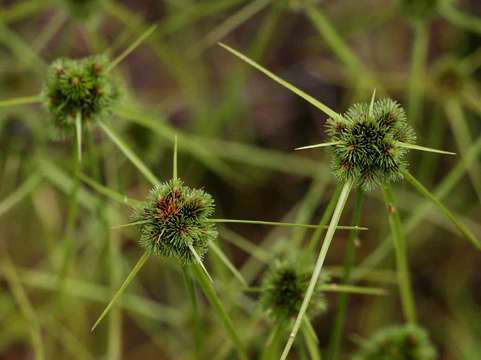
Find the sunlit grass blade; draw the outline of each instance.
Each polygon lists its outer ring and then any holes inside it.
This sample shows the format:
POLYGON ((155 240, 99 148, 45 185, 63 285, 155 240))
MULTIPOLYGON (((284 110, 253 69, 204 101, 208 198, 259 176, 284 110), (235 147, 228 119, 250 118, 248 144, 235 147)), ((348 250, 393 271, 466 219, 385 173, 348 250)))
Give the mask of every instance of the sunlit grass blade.
POLYGON ((200 265, 197 262, 192 265, 193 273, 204 293, 222 321, 225 328, 230 338, 235 346, 238 353, 240 359, 244 360, 248 359, 244 346, 241 341, 239 337, 232 321, 218 296, 217 295, 212 283, 209 279, 200 265))
POLYGON ((99 121, 99 125, 106 134, 118 147, 124 154, 132 163, 145 177, 148 180, 154 185, 158 185, 160 182, 133 151, 128 147, 112 129, 103 122, 99 121))
POLYGON ((287 357, 293 344, 306 312, 313 294, 316 285, 317 285, 319 278, 329 247, 334 235, 335 231, 348 197, 353 185, 352 181, 348 181, 344 185, 333 213, 317 260, 306 292, 300 309, 282 354, 281 356, 281 360, 287 359, 287 357))
POLYGON ((140 45, 156 30, 157 26, 155 24, 151 26, 143 33, 126 49, 115 59, 113 60, 107 68, 106 71, 110 71, 114 68, 122 61, 132 52, 140 45))
POLYGON ((24 182, 15 190, 10 193, 6 198, 0 201, 0 216, 1 216, 11 209, 14 206, 21 201, 27 196, 35 189, 42 179, 41 175, 34 173, 24 182))
POLYGON ((303 150, 317 148, 327 147, 336 145, 340 144, 339 140, 334 142, 321 143, 317 144, 309 145, 296 148, 294 150, 298 151, 299 150, 303 150))
POLYGON ((77 152, 79 164, 82 160, 82 117, 80 112, 77 112, 75 120, 76 135, 77 145, 77 152))
POLYGON ((434 149, 418 145, 401 142, 397 142, 398 145, 405 148, 410 149, 428 152, 441 154, 452 155, 456 155, 456 153, 442 150, 434 149))
POLYGON ((194 248, 190 243, 188 246, 190 250, 197 262, 200 267, 201 267, 209 281, 213 282, 213 280, 209 273, 205 267, 202 260, 194 248))
POLYGON ((131 227, 139 225, 141 225, 145 224, 149 222, 149 220, 139 220, 141 221, 137 221, 129 223, 118 225, 112 226, 111 229, 119 229, 124 228, 131 227))
POLYGON ((395 204, 394 194, 389 184, 383 187, 384 202, 386 206, 391 234, 394 244, 396 256, 396 264, 399 292, 403 311, 405 319, 408 323, 414 324, 417 320, 416 310, 408 263, 407 246, 398 211, 395 204))
POLYGON ((421 194, 426 197, 434 203, 453 224, 469 242, 471 242, 477 249, 481 249, 481 243, 466 225, 465 225, 456 218, 439 200, 428 190, 413 176, 406 170, 404 170, 403 173, 404 178, 421 194))
POLYGON ((386 295, 389 293, 385 289, 372 287, 365 287, 349 285, 335 284, 328 284, 324 285, 321 285, 320 288, 323 291, 328 292, 347 293, 363 295, 386 295))
POLYGON ((41 96, 37 95, 33 96, 29 96, 13 98, 12 99, 0 100, 0 107, 19 106, 17 105, 34 104, 43 102, 41 96))
POLYGON ((323 112, 331 118, 336 119, 342 116, 324 104, 319 101, 276 75, 241 53, 225 44, 219 42, 219 45, 240 59, 258 70, 279 84, 283 86, 299 96, 323 112))
POLYGON ((91 330, 92 333, 106 315, 107 315, 109 311, 125 290, 130 283, 141 269, 150 256, 151 253, 145 252, 138 261, 116 293, 114 295, 104 310, 96 321, 92 326, 91 330))
POLYGON ((197 46, 194 47, 193 54, 198 54, 216 43, 242 24, 251 18, 257 13, 267 6, 272 0, 256 0, 249 2, 237 12, 226 19, 219 25, 207 34, 204 38, 199 41, 197 46))
POLYGON ((213 251, 225 265, 232 273, 241 283, 243 285, 247 287, 248 285, 246 281, 242 275, 235 267, 225 254, 215 243, 211 242, 210 242, 209 246, 213 251))
POLYGON ((84 182, 90 186, 96 191, 101 194, 115 201, 129 206, 134 207, 138 206, 141 202, 137 200, 130 198, 125 195, 119 193, 101 184, 87 176, 81 173, 79 175, 80 180, 84 182))
MULTIPOLYGON (((243 224, 264 225, 270 226, 289 227, 293 227, 314 229, 321 228, 329 228, 329 226, 316 225, 310 224, 304 224, 281 222, 261 221, 253 220, 231 219, 220 219, 212 218, 207 220, 210 222, 217 223, 239 223, 243 224)), ((339 226, 338 227, 336 223, 336 229, 343 230, 369 230, 365 227, 351 226, 339 226)))

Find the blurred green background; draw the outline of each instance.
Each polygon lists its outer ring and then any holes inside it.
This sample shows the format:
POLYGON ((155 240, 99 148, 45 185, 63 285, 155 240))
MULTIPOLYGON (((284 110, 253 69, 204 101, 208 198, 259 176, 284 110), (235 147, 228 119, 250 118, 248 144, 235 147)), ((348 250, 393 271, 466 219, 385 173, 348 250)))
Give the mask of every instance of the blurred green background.
MULTIPOLYGON (((160 179, 170 178, 173 135, 179 132, 179 174, 189 186, 205 188, 217 201, 217 217, 318 223, 337 182, 329 170, 330 155, 322 149, 294 153, 294 147, 325 141, 324 114, 215 45, 222 40, 341 113, 354 102, 369 101, 374 88, 378 97, 389 96, 403 104, 421 145, 457 152, 455 157, 416 152, 409 153, 410 170, 481 238, 481 4, 478 0, 454 1, 410 1, 408 5, 388 0, 202 0, 124 1, 0 0, 0 100, 35 95, 40 92, 48 64, 60 57, 78 58, 107 51, 114 59, 152 23, 159 24, 154 34, 114 70, 125 86, 125 94, 109 120, 123 139, 160 179)), ((47 359, 155 359, 236 358, 218 318, 199 293, 204 349, 196 351, 194 322, 178 265, 162 258, 151 259, 127 291, 121 306, 92 334, 89 327, 142 252, 136 245, 137 229, 110 230, 111 226, 128 222, 130 212, 82 182, 78 199, 73 202, 75 142, 69 138, 53 138, 49 115, 41 103, 12 107, 0 106, 0 359, 33 359, 32 340, 39 336, 47 359), (66 281, 57 282, 63 272, 66 281)), ((481 360, 481 260, 479 254, 430 204, 402 182, 394 186, 409 247, 409 262, 420 322, 428 331, 442 359, 481 360)), ((370 231, 360 233, 354 277, 361 284, 386 288, 388 296, 350 296, 340 358, 347 358, 377 328, 402 322, 389 229, 380 191, 368 192, 361 221, 370 231)), ((245 225, 220 226, 220 245, 253 287, 258 285, 267 262, 293 252, 309 234, 304 230, 245 225)), ((85 140, 84 173, 117 192, 143 200, 151 185, 94 125, 85 140)), ((246 292, 218 260, 209 253, 206 264, 216 280, 217 289, 246 344, 251 359, 257 359, 273 325, 261 312, 254 294, 246 292)), ((329 312, 312 320, 322 349, 327 349, 339 295, 328 293, 329 312)), ((325 264, 335 280, 341 273, 348 232, 338 231, 325 264)), ((340 224, 348 224, 352 205, 348 205, 340 224)), ((299 350, 291 358, 304 358, 299 350)))

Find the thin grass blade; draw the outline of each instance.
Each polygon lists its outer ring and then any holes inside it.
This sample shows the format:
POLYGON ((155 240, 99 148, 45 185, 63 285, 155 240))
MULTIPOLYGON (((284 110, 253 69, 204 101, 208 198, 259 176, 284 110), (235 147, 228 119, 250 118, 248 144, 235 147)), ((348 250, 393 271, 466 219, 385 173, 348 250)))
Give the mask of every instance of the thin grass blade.
POLYGON ((235 267, 225 254, 215 243, 211 242, 209 245, 213 251, 226 266, 232 273, 242 284, 243 285, 247 287, 248 285, 246 281, 242 275, 235 267))

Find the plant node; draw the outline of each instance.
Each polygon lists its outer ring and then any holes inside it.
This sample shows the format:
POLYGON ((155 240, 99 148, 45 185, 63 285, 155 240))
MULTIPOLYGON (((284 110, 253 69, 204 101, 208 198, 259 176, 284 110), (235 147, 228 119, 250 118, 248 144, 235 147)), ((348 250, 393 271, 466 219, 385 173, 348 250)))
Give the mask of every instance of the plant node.
MULTIPOLYGON (((296 317, 299 311, 310 280, 310 271, 301 270, 292 260, 285 262, 276 262, 268 271, 264 277, 262 284, 261 297, 260 301, 263 308, 275 321, 285 321, 296 317)), ((329 277, 327 273, 323 273, 314 291, 309 311, 309 316, 315 316, 327 310, 327 302, 320 287, 328 281, 329 277)))
POLYGON ((99 117, 107 113, 114 102, 119 96, 119 88, 118 84, 109 73, 105 71, 109 63, 107 58, 103 56, 95 56, 77 60, 64 58, 57 60, 51 64, 48 70, 47 77, 42 94, 47 107, 54 120, 54 124, 57 128, 64 129, 74 125, 76 114, 80 113, 83 122, 87 122, 99 117))
POLYGON ((212 196, 202 190, 188 188, 180 179, 174 179, 154 187, 151 191, 147 200, 134 214, 135 221, 142 221, 140 243, 150 253, 178 259, 184 264, 190 264, 197 261, 191 249, 191 246, 201 258, 207 252, 209 242, 217 239, 217 232, 215 224, 208 221, 209 217, 213 214, 215 205, 212 196))
POLYGON ((327 131, 335 145, 330 146, 334 154, 333 169, 336 176, 342 181, 353 180, 366 191, 378 185, 391 181, 402 179, 402 170, 406 168, 406 163, 404 159, 408 150, 399 143, 413 143, 415 139, 415 134, 412 128, 407 124, 405 112, 398 103, 390 99, 382 99, 374 102, 372 107, 367 103, 353 104, 343 116, 335 119, 329 119, 327 123, 327 131))
POLYGON ((361 349, 353 358, 353 360, 434 360, 437 356, 436 351, 431 343, 425 330, 415 325, 404 325, 402 326, 394 326, 382 329, 374 334, 371 338, 363 344, 361 349))

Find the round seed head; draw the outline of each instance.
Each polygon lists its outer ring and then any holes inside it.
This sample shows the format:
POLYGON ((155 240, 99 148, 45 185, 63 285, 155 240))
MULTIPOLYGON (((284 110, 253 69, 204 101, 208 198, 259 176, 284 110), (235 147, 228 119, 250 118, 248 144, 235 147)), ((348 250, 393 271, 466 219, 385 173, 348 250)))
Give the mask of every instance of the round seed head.
POLYGON ((415 139, 415 134, 411 127, 407 124, 405 112, 398 103, 390 99, 382 99, 374 102, 371 112, 369 103, 354 104, 342 117, 328 120, 327 125, 327 131, 330 136, 330 141, 338 143, 330 147, 334 153, 333 169, 336 176, 342 181, 353 180, 366 191, 386 182, 402 179, 402 171, 406 166, 405 157, 408 150, 400 145, 398 142, 413 143, 415 139))
POLYGON ((80 112, 83 122, 89 122, 108 113, 111 106, 119 96, 119 88, 118 84, 109 73, 105 71, 108 65, 108 59, 103 56, 95 56, 77 60, 64 58, 57 60, 51 64, 48 70, 47 77, 42 93, 47 107, 53 118, 54 124, 58 129, 65 129, 74 125, 76 114, 80 112))
POLYGON ((141 227, 140 245, 150 253, 178 259, 182 264, 189 264, 196 261, 190 247, 191 245, 201 258, 207 251, 209 242, 217 239, 217 232, 215 224, 207 221, 213 213, 215 205, 212 196, 202 190, 188 188, 179 178, 161 184, 153 188, 145 202, 134 214, 135 221, 146 221, 141 227))
POLYGON ((421 20, 429 18, 435 15, 439 4, 439 0, 399 0, 401 9, 404 15, 414 20, 421 20))
MULTIPOLYGON (((260 302, 264 310, 276 321, 285 321, 296 316, 299 311, 306 291, 309 283, 311 273, 302 269, 293 261, 282 262, 276 262, 267 272, 262 282, 262 286, 260 302)), ((315 288, 309 309, 309 316, 315 316, 327 310, 327 302, 320 288, 329 279, 328 275, 323 273, 315 288)))
POLYGON ((405 325, 389 327, 381 330, 377 332, 367 341, 363 345, 359 352, 353 358, 353 360, 433 360, 437 359, 436 351, 429 339, 425 330, 414 325, 405 325))

